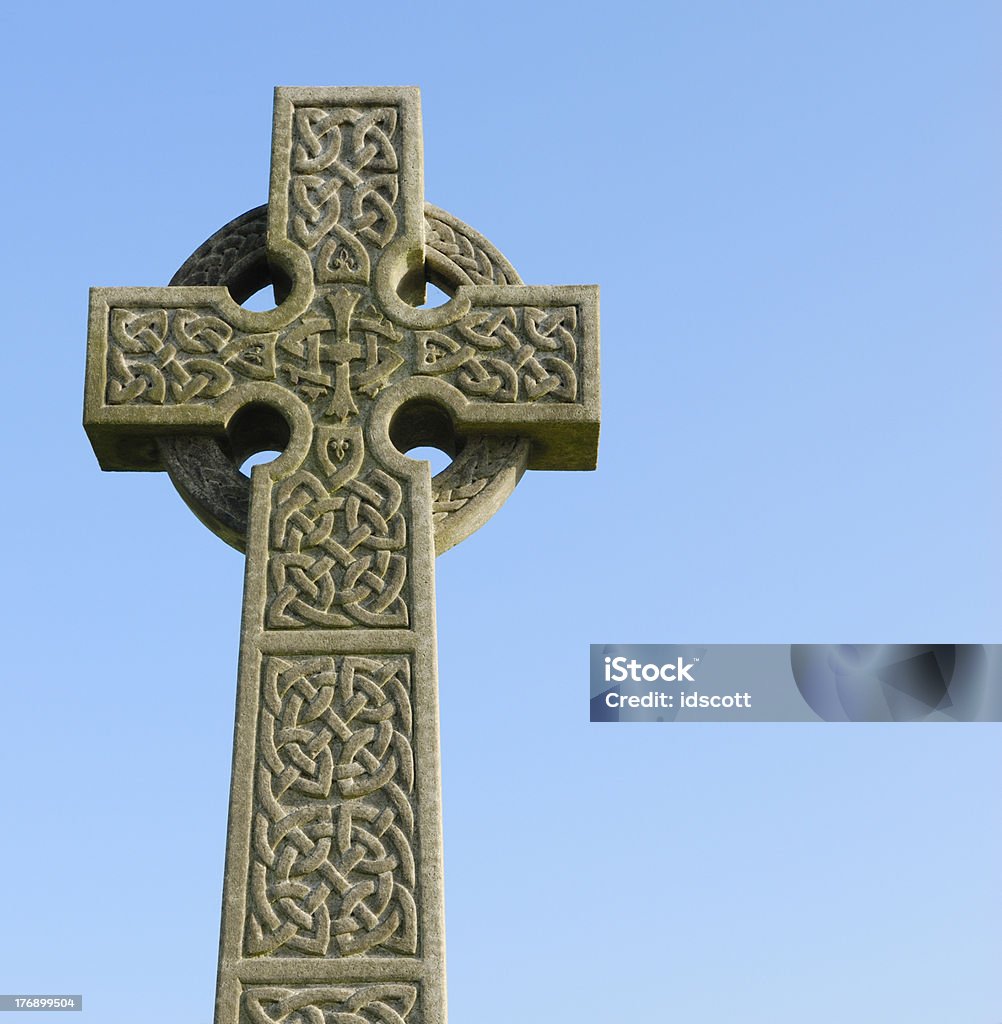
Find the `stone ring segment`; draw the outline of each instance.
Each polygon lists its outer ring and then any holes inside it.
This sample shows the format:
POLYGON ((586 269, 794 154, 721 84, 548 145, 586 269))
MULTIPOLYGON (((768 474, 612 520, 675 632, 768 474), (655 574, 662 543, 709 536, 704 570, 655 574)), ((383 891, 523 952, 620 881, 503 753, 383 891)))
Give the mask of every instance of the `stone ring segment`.
MULTIPOLYGON (((431 479, 436 553, 442 553, 472 534, 505 502, 525 470, 530 444, 526 438, 468 435, 450 465, 431 479)), ((250 479, 240 469, 221 438, 205 435, 181 435, 156 439, 161 460, 180 495, 203 523, 238 550, 245 551, 250 498, 250 479)), ((226 286, 238 303, 274 281, 267 259, 267 204, 238 216, 212 235, 188 258, 170 281, 171 286, 226 286)), ((486 238, 449 213, 427 203, 423 206, 426 232, 425 269, 427 281, 449 292, 461 285, 519 285, 523 283, 514 268, 486 238)))

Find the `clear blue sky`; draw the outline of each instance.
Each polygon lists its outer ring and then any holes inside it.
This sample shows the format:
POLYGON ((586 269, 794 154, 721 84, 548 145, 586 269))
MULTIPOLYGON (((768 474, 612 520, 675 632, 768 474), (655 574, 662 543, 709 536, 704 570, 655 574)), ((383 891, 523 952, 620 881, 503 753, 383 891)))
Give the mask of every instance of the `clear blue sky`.
POLYGON ((100 0, 82 6, 26 4, 4 10, 5 392, 6 479, 3 626, 8 663, 0 689, 0 991, 83 992, 88 1020, 105 1024, 211 1024, 243 560, 195 521, 162 475, 100 474, 80 425, 88 286, 164 284, 195 246, 230 218, 266 200, 273 85, 416 84, 423 90, 426 195, 488 235, 530 283, 601 284, 604 432, 597 474, 530 474, 491 524, 438 561, 450 1010, 456 1023, 677 1021, 683 1024, 998 1024, 1002 1017, 1000 726, 595 726, 588 724, 588 643, 1002 641, 1000 440, 1000 6, 989 2, 610 4, 407 5, 113 4, 100 0))

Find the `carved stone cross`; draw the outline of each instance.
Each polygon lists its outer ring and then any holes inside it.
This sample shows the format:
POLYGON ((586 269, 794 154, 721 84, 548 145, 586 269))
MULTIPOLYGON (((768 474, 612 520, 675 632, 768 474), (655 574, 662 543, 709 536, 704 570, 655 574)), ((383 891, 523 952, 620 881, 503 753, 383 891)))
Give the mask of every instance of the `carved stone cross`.
POLYGON ((227 225, 194 253, 168 288, 98 288, 91 291, 85 425, 102 469, 167 471, 201 520, 247 554, 216 1014, 216 1024, 330 1024, 348 1022, 444 1024, 446 1013, 433 559, 482 525, 502 504, 525 469, 587 469, 595 466, 599 420, 597 287, 526 287, 492 244, 456 218, 423 202, 420 95, 412 88, 280 89, 276 91, 269 204, 227 225), (428 443, 448 451, 454 462, 432 480, 427 464, 402 453, 428 443), (270 280, 283 302, 271 312, 253 312, 237 304, 270 280), (237 468, 249 453, 274 448, 284 453, 246 478, 237 468), (429 279, 452 295, 441 308, 419 309, 429 279))

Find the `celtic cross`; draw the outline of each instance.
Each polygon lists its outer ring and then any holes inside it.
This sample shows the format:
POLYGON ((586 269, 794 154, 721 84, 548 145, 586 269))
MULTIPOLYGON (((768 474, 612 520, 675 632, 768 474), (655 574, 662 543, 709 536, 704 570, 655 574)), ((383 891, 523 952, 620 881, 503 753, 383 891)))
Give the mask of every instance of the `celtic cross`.
POLYGON ((247 554, 216 1011, 216 1024, 332 1024, 343 1021, 442 1024, 446 1019, 433 557, 481 526, 507 498, 524 469, 585 469, 595 467, 599 420, 597 288, 526 286, 490 242, 451 215, 424 204, 419 94, 411 88, 280 89, 276 91, 269 204, 226 225, 193 254, 168 288, 94 288, 90 305, 85 427, 104 470, 166 470, 201 520, 247 554), (454 462, 436 477, 404 452, 428 443, 447 450, 454 462), (237 304, 268 281, 282 301, 274 310, 256 313, 237 304), (247 478, 237 469, 247 454, 273 448, 283 453, 247 478), (452 295, 440 308, 418 308, 429 280, 452 295))

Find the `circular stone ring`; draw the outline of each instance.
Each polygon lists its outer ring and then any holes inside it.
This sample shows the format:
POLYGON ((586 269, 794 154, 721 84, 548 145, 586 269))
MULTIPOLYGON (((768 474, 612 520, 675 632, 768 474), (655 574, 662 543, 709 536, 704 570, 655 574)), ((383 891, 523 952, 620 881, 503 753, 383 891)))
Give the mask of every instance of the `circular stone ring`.
MULTIPOLYGON (((523 437, 465 436, 451 464, 431 479, 436 552, 440 554, 466 538, 487 521, 511 493, 525 469, 530 443, 523 437)), ((157 438, 160 459, 181 496, 204 524, 237 549, 245 551, 251 485, 224 439, 215 436, 181 435, 157 438)), ((267 285, 276 283, 266 255, 267 205, 243 213, 215 233, 190 256, 170 281, 171 286, 224 286, 239 304, 267 285)), ((425 279, 451 294, 459 285, 502 285, 523 283, 514 268, 488 240, 451 214, 425 203, 425 279)))

